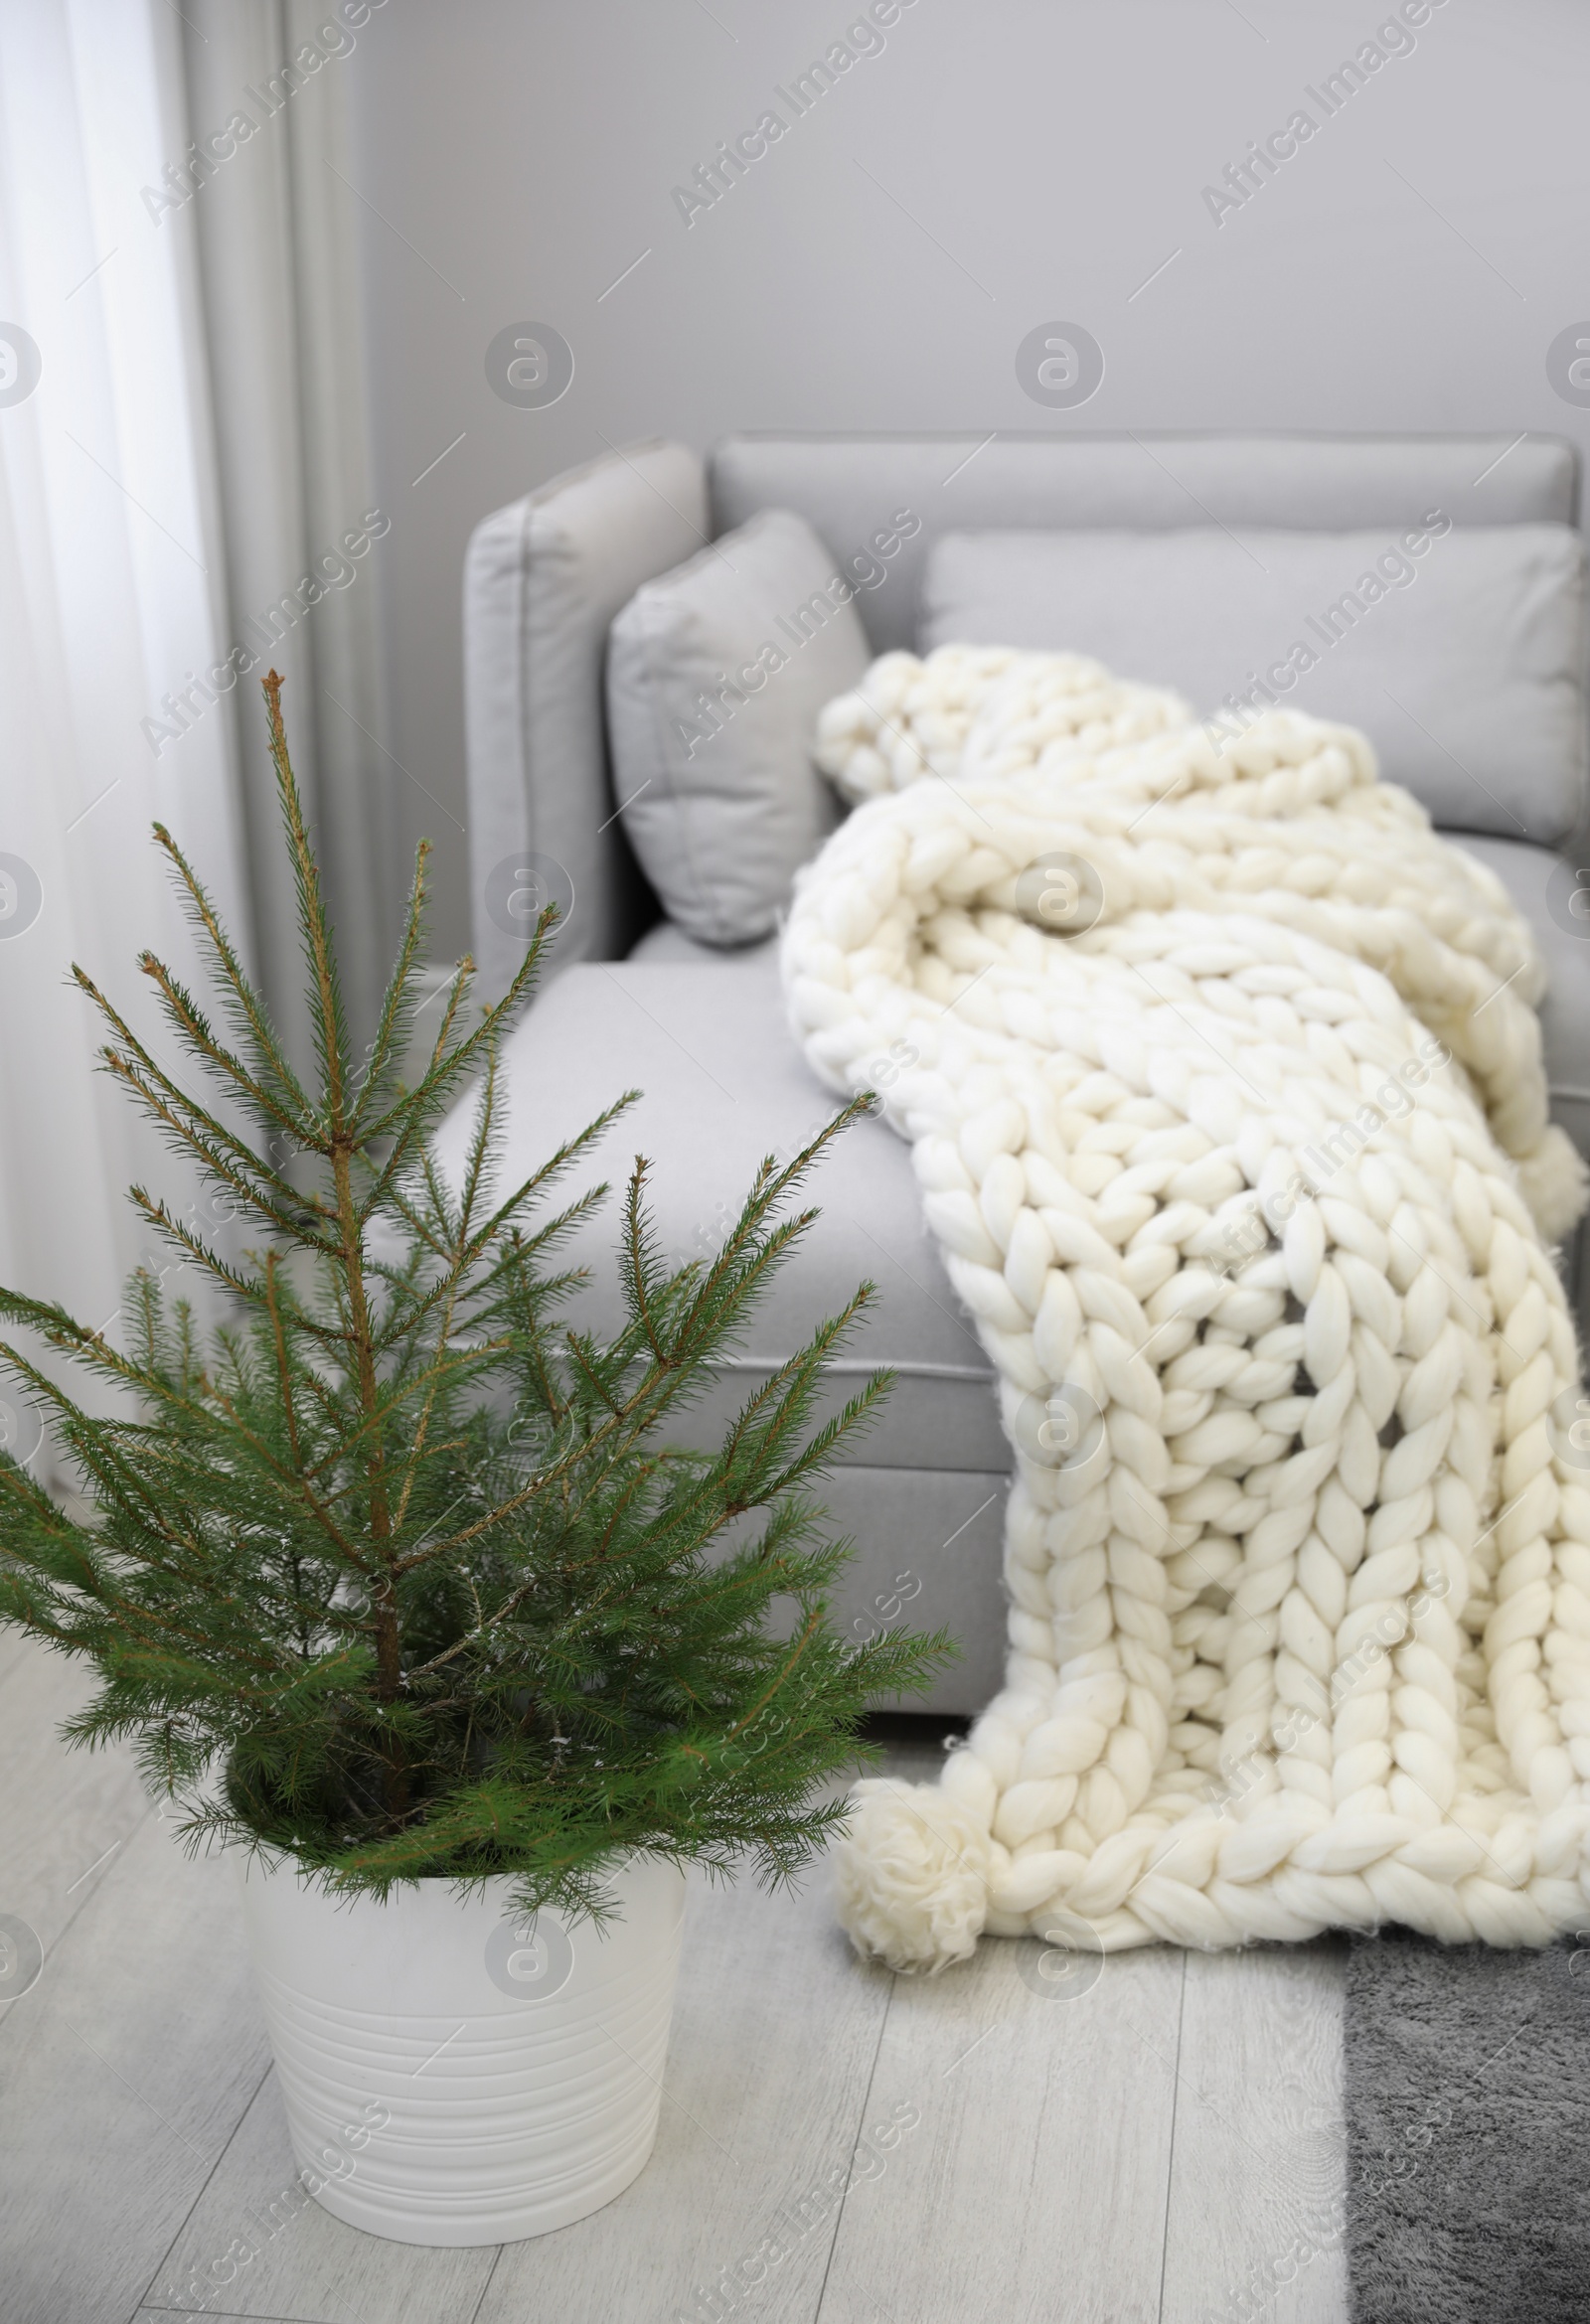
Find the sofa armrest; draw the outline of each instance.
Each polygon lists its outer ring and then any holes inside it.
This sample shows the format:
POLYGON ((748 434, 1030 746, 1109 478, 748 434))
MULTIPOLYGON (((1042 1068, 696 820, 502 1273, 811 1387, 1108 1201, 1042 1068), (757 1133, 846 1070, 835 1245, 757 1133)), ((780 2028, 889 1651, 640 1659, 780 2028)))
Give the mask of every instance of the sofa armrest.
POLYGON ((617 821, 606 744, 603 680, 608 625, 640 584, 696 553, 710 538, 703 464, 684 446, 655 440, 619 449, 553 481, 481 522, 472 536, 465 561, 463 597, 466 734, 474 942, 484 997, 505 991, 524 954, 540 901, 556 899, 564 914, 550 965, 622 957, 656 911, 617 821))

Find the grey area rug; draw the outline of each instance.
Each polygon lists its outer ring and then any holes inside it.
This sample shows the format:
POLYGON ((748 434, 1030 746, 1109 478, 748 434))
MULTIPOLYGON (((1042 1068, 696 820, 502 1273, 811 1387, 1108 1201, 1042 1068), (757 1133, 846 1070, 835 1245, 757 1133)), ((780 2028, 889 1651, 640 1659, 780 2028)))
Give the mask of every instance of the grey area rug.
POLYGON ((1444 1947, 1399 1930, 1353 1943, 1349 1959, 1345 2029, 1349 2254, 1353 2324, 1587 2324, 1590 2302, 1590 1935, 1540 1952, 1502 1952, 1480 1946, 1444 1947))

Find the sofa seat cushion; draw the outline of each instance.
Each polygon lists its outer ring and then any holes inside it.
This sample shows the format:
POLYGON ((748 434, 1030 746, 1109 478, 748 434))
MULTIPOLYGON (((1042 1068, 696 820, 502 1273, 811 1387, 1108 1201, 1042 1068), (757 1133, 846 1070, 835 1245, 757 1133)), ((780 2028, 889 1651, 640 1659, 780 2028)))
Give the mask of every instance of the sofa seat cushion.
MULTIPOLYGON (((617 1189, 638 1151, 650 1158, 652 1198, 663 1249, 677 1262, 715 1252, 766 1153, 789 1159, 837 1109, 837 1100, 809 1072, 786 1030, 773 939, 724 959, 661 922, 630 962, 571 966, 542 997, 505 1045, 503 1067, 509 1113, 504 1169, 526 1172, 631 1086, 643 1093, 579 1175, 580 1184, 606 1176, 616 1193, 570 1243, 569 1261, 592 1268, 592 1283, 571 1312, 592 1328, 613 1329, 620 1316, 613 1259, 618 1217, 617 1189)), ((892 1366, 900 1376, 876 1426, 854 1450, 865 1466, 1004 1473, 1010 1468, 989 1365, 925 1227, 907 1146, 879 1121, 857 1121, 818 1165, 809 1192, 821 1211, 804 1251, 775 1283, 732 1369, 680 1433, 706 1444, 729 1408, 869 1277, 878 1289, 835 1380, 837 1398, 874 1366, 892 1366)), ((1496 872, 1536 930, 1551 977, 1541 1013, 1554 1119, 1590 1154, 1590 924, 1553 916, 1546 883, 1563 858, 1527 843, 1467 836, 1457 841, 1496 872)), ((467 1125, 463 1109, 444 1135, 460 1149, 467 1125)))
MULTIPOLYGON (((1581 1152, 1590 1157, 1590 852, 1582 874, 1586 916, 1582 919, 1565 908, 1575 886, 1562 872, 1577 862, 1527 841, 1448 833, 1450 841, 1478 857, 1500 877, 1532 926, 1548 966, 1549 986, 1540 1009, 1553 1118, 1565 1127, 1581 1152), (1553 872, 1559 876, 1548 898, 1553 872)), ((699 942, 665 919, 648 930, 629 955, 633 963, 776 963, 776 936, 728 955, 699 942)))
MULTIPOLYGON (((786 1029, 776 959, 772 946, 729 961, 575 964, 547 990, 503 1047, 503 1083, 509 1117, 502 1166, 505 1183, 528 1173, 629 1087, 644 1092, 570 1183, 570 1191, 605 1178, 615 1189, 593 1220, 584 1221, 559 1254, 562 1264, 589 1266, 593 1279, 567 1312, 582 1327, 614 1331, 622 1317, 614 1261, 619 1225, 619 1191, 638 1152, 646 1154, 660 1249, 676 1264, 715 1254, 769 1151, 788 1161, 838 1111, 838 1100, 813 1077, 786 1029)), ((1010 1462, 997 1411, 992 1369, 927 1233, 907 1146, 880 1122, 861 1118, 835 1143, 810 1179, 806 1198, 821 1208, 804 1246, 775 1280, 716 1393, 682 1419, 676 1441, 712 1444, 723 1416, 870 1278, 878 1290, 833 1375, 836 1405, 875 1366, 892 1366, 900 1376, 874 1427, 853 1445, 853 1460, 869 1467, 1007 1473, 1010 1462)), ((443 1131, 443 1157, 456 1164, 469 1129, 466 1104, 443 1131)))

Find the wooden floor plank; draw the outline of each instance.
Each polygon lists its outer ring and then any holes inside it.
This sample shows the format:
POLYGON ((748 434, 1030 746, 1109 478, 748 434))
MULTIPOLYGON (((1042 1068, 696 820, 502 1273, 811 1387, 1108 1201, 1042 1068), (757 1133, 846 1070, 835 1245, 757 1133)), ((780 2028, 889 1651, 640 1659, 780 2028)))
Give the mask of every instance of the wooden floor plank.
POLYGON ((15 1627, 8 1627, 0 1633, 0 1688, 4 1685, 11 1672, 18 1667, 33 1648, 27 1633, 15 1627))
POLYGON ((398 2244, 364 2233, 334 2218, 310 2198, 299 2183, 274 2073, 266 2078, 195 2210, 144 2294, 146 2306, 193 2311, 203 2302, 224 2301, 228 2312, 253 2321, 281 2316, 300 2324, 470 2324, 492 2269, 496 2247, 443 2250, 398 2244))
MULTIPOLYGON (((92 1689, 91 1675, 82 1665, 25 1639, 0 1682, 0 1911, 18 1916, 33 1929, 48 1958, 142 1821, 153 1812, 127 1751, 67 1750, 58 1737, 59 1722, 80 1708, 92 1689)), ((19 2003, 0 2003, 0 2037, 19 2003)))
POLYGON ((627 2319, 754 2316, 757 2324, 812 2324, 838 2217, 834 2175, 842 2181, 858 2131, 892 1980, 858 1965, 833 1923, 826 1868, 821 1867, 800 1894, 768 1896, 746 1879, 726 1888, 693 1878, 658 2147, 642 2179, 605 2210, 561 2233, 505 2248, 480 2311, 479 2324, 522 2324, 526 2315, 627 2319))
POLYGON ((1041 1949, 1035 1939, 988 1939, 972 1962, 933 1979, 898 1978, 866 2111, 867 2133, 883 2166, 869 2182, 860 2177, 848 2197, 820 2312, 821 2324, 872 2324, 895 2316, 919 2324, 957 2324, 997 2315, 1004 2324, 1153 2324, 1158 2315, 1163 2232, 1170 2167, 1182 1965, 1180 1954, 1155 1948, 1087 1964, 1055 1994, 1036 1975, 1041 1949), (888 2128, 915 2115, 917 2122, 889 2146, 888 2128))
POLYGON ((1189 1955, 1168 2229, 1164 2324, 1201 2324, 1210 2315, 1272 2319, 1274 2324, 1336 2324, 1348 2314, 1341 2044, 1346 1951, 1338 1939, 1301 1946, 1266 1946, 1243 1952, 1189 1955))
POLYGON ((0 2271, 7 2324, 124 2324, 230 2139, 268 2064, 268 2050, 238 1937, 237 1903, 230 1867, 187 1859, 151 1814, 105 1869, 67 1933, 54 1944, 37 1985, 12 2004, 0 2064, 0 2271))

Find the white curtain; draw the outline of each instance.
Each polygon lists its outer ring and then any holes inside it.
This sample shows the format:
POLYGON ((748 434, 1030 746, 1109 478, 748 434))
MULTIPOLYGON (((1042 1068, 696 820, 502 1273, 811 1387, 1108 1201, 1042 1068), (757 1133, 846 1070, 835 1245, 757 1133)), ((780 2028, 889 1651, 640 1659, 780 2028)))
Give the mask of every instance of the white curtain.
MULTIPOLYGON (((192 978, 198 963, 149 828, 165 822, 213 890, 291 1046, 305 1049, 300 964, 263 732, 257 679, 272 662, 285 673, 293 753, 326 871, 354 1025, 369 1025, 388 960, 402 869, 390 859, 378 619, 380 542, 391 525, 371 493, 347 126, 348 62, 372 5, 351 0, 319 13, 294 0, 0 0, 0 1283, 59 1300, 86 1322, 112 1324, 127 1270, 157 1253, 124 1194, 136 1179, 188 1206, 200 1190, 95 1065, 96 1015, 68 978, 79 961, 169 1065, 176 1062, 134 963, 147 946, 192 978)), ((0 1444, 29 1436, 14 1398, 0 1402, 0 1444)))
MULTIPOLYGON (((194 948, 149 834, 158 818, 197 863, 246 949, 252 946, 225 657, 227 648, 213 436, 191 236, 159 230, 140 194, 186 147, 178 16, 160 0, 0 0, 0 1282, 61 1301, 91 1325, 111 1321, 126 1271, 152 1248, 124 1194, 133 1177, 191 1199, 193 1187, 95 1062, 96 1014, 67 980, 75 960, 146 1030, 156 1022, 135 958, 146 945, 190 974, 194 948), (155 754, 147 727, 186 689, 191 712, 181 749, 155 754)), ((14 1413, 0 1413, 0 1433, 27 1429, 14 1413)))
MULTIPOLYGON (((169 235, 196 235, 216 426, 230 640, 268 654, 287 679, 283 697, 296 771, 320 855, 352 1022, 371 1030, 393 952, 405 866, 391 858, 387 800, 401 774, 379 740, 384 724, 378 611, 391 510, 378 508, 372 481, 356 259, 357 164, 350 149, 348 96, 358 49, 381 29, 368 0, 183 0, 182 29, 191 154, 185 172, 147 198, 169 235)), ((307 1063, 308 1029, 290 876, 278 843, 273 788, 261 724, 252 698, 240 703, 238 755, 260 975, 282 1033, 307 1063)))

